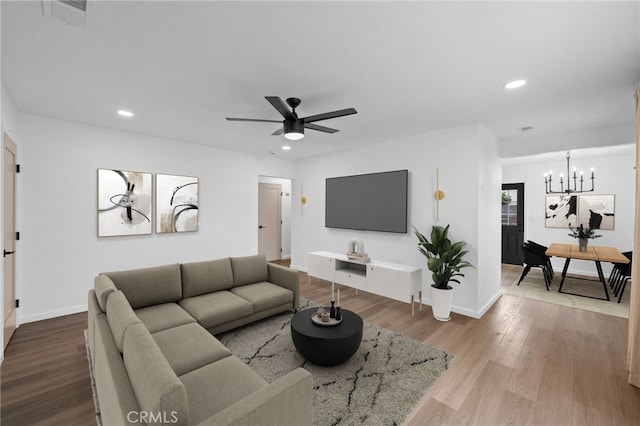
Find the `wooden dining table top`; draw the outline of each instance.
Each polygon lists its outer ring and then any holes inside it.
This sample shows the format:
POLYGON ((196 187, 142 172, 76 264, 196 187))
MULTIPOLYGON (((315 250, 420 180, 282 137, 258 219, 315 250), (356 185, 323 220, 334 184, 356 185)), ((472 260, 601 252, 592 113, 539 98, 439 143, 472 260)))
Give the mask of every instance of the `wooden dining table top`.
POLYGON ((630 260, 614 247, 599 246, 587 245, 587 251, 583 252, 579 251, 579 245, 575 244, 552 243, 545 252, 547 256, 551 256, 575 259, 598 261, 602 262, 621 263, 628 264, 630 260))

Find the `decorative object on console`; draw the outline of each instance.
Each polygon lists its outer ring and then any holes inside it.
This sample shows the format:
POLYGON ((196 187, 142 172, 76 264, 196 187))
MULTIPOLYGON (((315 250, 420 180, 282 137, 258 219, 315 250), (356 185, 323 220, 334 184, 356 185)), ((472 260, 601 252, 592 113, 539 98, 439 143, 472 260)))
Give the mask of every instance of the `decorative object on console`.
POLYGON ((581 169, 578 176, 575 166, 572 171, 572 175, 570 175, 570 152, 566 152, 566 169, 567 173, 566 178, 566 190, 564 186, 565 182, 563 173, 560 173, 559 184, 560 182, 560 191, 554 191, 552 187, 552 169, 548 173, 544 173, 545 185, 546 194, 567 194, 587 192, 594 192, 594 183, 595 177, 593 168, 590 169, 591 189, 584 189, 583 182, 584 184, 584 173, 581 169), (573 180, 573 190, 571 187, 571 180, 573 180), (579 181, 579 190, 577 184, 579 181))
POLYGON ((199 210, 198 195, 199 183, 197 177, 181 176, 161 174, 157 174, 156 177, 156 233, 163 233, 188 232, 198 231, 198 215, 199 210))
POLYGON ((151 222, 152 174, 139 172, 108 169, 98 169, 98 236, 139 235, 152 234, 151 222))
POLYGON ((448 237, 449 225, 445 227, 434 225, 431 230, 431 242, 413 226, 414 232, 419 241, 418 250, 427 258, 427 267, 432 273, 433 284, 431 284, 432 290, 432 307, 434 319, 448 322, 453 298, 453 288, 448 284, 452 282, 461 283, 456 277, 465 277, 460 269, 474 266, 463 258, 469 251, 462 251, 466 244, 464 241, 452 243, 448 237))
POLYGON ((346 254, 349 259, 365 263, 369 261, 370 259, 366 253, 364 253, 364 244, 360 238, 354 237, 349 241, 348 246, 347 252, 346 254))

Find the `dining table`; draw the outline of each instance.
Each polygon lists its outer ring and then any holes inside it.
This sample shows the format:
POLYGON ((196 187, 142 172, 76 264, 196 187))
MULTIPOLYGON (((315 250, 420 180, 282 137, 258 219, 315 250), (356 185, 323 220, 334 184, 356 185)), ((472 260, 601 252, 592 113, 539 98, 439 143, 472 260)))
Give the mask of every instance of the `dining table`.
POLYGON ((602 269, 601 262, 621 263, 625 264, 629 263, 629 259, 620 252, 617 248, 612 247, 588 245, 585 251, 580 251, 578 244, 551 243, 546 251, 546 255, 565 258, 565 263, 563 268, 561 281, 558 292, 562 293, 610 301, 610 299, 605 278, 602 269), (599 280, 595 280, 579 277, 580 280, 589 281, 598 281, 602 283, 605 295, 605 298, 596 297, 582 294, 566 292, 562 290, 569 265, 572 259, 585 260, 594 261, 599 280))

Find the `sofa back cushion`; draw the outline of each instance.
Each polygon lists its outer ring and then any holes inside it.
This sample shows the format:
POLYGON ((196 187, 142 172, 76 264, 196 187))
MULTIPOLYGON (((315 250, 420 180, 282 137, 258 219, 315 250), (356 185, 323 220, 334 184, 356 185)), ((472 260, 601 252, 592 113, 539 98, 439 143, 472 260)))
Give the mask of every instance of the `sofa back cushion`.
POLYGON ((107 275, 103 274, 99 274, 94 280, 94 288, 99 307, 104 312, 106 312, 106 306, 108 297, 110 293, 117 290, 113 282, 107 275))
POLYGON ((181 268, 183 291, 183 298, 187 298, 223 290, 230 289, 233 285, 233 275, 231 266, 231 262, 229 258, 214 260, 181 264, 181 268))
POLYGON ((180 265, 176 263, 168 265, 124 271, 118 271, 106 273, 118 289, 122 291, 134 310, 142 307, 164 303, 172 303, 177 302, 182 299, 182 289, 180 269, 180 265))
POLYGON ((107 320, 117 347, 121 354, 123 351, 123 345, 125 332, 127 328, 134 324, 141 323, 141 322, 133 310, 121 291, 116 291, 109 294, 107 302, 107 320))
POLYGON ((189 425, 188 401, 186 391, 182 383, 172 369, 148 330, 140 323, 127 328, 125 333, 123 358, 125 367, 141 410, 146 413, 151 413, 160 421, 152 421, 148 423, 160 423, 164 425, 163 420, 173 425, 189 425))
POLYGON ((268 267, 265 255, 252 255, 254 256, 236 257, 232 257, 231 262, 233 274, 233 282, 234 286, 238 286, 255 283, 266 281, 269 279, 268 267))

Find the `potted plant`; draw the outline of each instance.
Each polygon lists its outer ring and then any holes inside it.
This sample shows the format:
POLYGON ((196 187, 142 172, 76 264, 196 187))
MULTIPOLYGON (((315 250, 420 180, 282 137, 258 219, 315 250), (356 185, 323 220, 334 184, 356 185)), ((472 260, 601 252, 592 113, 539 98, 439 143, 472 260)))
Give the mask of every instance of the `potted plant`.
POLYGON ((571 233, 568 235, 578 239, 579 245, 579 251, 586 252, 587 248, 588 240, 601 237, 601 234, 596 234, 594 229, 590 228, 586 228, 581 224, 577 227, 569 226, 571 233))
POLYGON ((441 321, 448 321, 453 299, 453 289, 448 283, 453 282, 460 283, 457 277, 465 277, 460 269, 474 266, 463 258, 469 252, 462 250, 467 244, 463 241, 452 243, 448 237, 449 225, 445 227, 434 225, 431 231, 431 242, 413 226, 415 234, 418 239, 418 249, 427 259, 427 267, 432 273, 433 284, 431 284, 432 290, 432 307, 434 318, 441 321))

